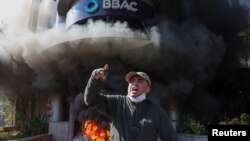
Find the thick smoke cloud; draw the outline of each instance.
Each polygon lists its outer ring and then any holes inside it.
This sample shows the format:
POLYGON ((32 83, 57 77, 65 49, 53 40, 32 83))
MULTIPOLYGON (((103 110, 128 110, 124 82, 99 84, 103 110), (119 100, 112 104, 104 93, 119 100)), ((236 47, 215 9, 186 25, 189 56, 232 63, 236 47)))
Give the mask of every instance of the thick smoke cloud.
MULTIPOLYGON (((3 72, 1 76, 2 85, 10 89, 17 87, 24 89, 23 84, 26 84, 28 89, 48 90, 61 87, 61 77, 66 77, 66 72, 75 65, 81 63, 85 63, 87 66, 95 63, 95 58, 104 57, 116 55, 120 49, 111 50, 108 46, 112 46, 115 48, 122 45, 125 47, 133 45, 135 42, 138 46, 142 43, 132 40, 135 38, 146 39, 146 34, 140 31, 133 31, 129 28, 127 23, 117 22, 113 24, 109 24, 101 21, 89 21, 86 26, 75 26, 66 31, 63 26, 58 26, 55 28, 46 30, 42 32, 33 32, 28 28, 31 23, 24 24, 24 21, 30 21, 30 15, 32 14, 26 11, 32 11, 31 5, 28 1, 23 1, 21 7, 17 12, 17 14, 10 17, 1 17, 2 21, 1 27, 1 48, 0 52, 1 60, 1 69, 3 72), (107 39, 102 37, 110 37, 112 41, 106 42, 107 39), (22 6, 23 5, 28 6, 28 8, 22 6), (122 37, 126 37, 125 41, 122 37), (80 40, 84 37, 84 41, 80 40), (12 84, 11 82, 17 82, 12 84)), ((42 18, 43 17, 50 16, 48 12, 43 9, 41 9, 38 13, 37 21, 38 19, 37 31, 45 27, 40 26, 39 21, 45 21, 50 19, 42 18)), ((160 44, 157 40, 158 34, 154 29, 149 36, 155 39, 155 44, 160 44)), ((49 6, 49 2, 41 3, 41 6, 49 7, 49 9, 54 6, 49 6)), ((33 27, 30 28, 34 31, 33 27)), ((6 12, 11 12, 7 10, 6 12)))
MULTIPOLYGON (((44 25, 45 21, 50 21, 50 26, 53 20, 48 19, 42 20, 50 14, 44 10, 38 18, 41 24, 37 27, 37 32, 30 31, 27 24, 31 4, 26 1, 22 1, 26 7, 17 11, 17 15, 11 16, 16 22, 5 22, 9 20, 3 20, 0 24, 0 86, 6 89, 21 89, 29 93, 32 91, 42 91, 59 90, 66 87, 68 95, 72 95, 69 102, 76 101, 79 103, 80 96, 75 98, 83 89, 92 70, 97 67, 101 67, 106 63, 110 64, 110 73, 106 88, 108 92, 118 93, 126 93, 126 82, 124 82, 124 75, 131 70, 138 70, 147 72, 151 76, 153 83, 152 99, 164 103, 172 96, 188 98, 193 93, 199 94, 212 99, 203 88, 214 76, 216 71, 224 56, 227 47, 222 36, 213 32, 206 27, 203 23, 196 20, 186 20, 178 24, 168 21, 164 18, 158 22, 158 24, 151 28, 149 35, 139 31, 134 31, 128 27, 128 23, 117 22, 112 24, 101 21, 94 21, 90 20, 85 26, 74 26, 66 31, 62 25, 55 28, 45 30, 44 25), (143 39, 139 42, 133 38, 143 39), (145 40, 149 37, 149 41, 145 40)), ((190 10, 185 17, 192 16, 192 6, 185 7, 190 10)), ((82 110, 75 108, 76 114, 82 110)))

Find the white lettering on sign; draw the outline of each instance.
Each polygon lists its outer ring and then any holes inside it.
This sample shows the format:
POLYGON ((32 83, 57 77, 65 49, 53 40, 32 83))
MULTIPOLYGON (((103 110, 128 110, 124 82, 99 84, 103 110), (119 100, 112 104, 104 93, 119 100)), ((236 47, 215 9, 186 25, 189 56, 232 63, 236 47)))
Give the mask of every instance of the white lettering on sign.
POLYGON ((110 0, 103 0, 103 8, 106 9, 110 9, 111 8, 111 4, 110 0))
POLYGON ((137 4, 138 6, 137 2, 133 1, 129 3, 127 0, 123 0, 121 3, 121 0, 103 0, 103 9, 121 9, 121 10, 125 9, 129 11, 135 12, 138 11, 137 4))
POLYGON ((120 5, 119 0, 113 0, 112 4, 112 8, 115 9, 119 9, 120 5))

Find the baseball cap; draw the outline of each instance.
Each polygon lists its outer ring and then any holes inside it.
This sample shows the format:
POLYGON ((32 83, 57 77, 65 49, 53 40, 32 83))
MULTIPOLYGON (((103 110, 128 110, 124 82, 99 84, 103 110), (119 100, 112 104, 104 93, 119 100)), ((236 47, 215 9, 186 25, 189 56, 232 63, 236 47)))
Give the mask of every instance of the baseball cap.
POLYGON ((130 79, 134 76, 139 76, 146 80, 148 83, 150 87, 151 85, 151 81, 149 77, 146 73, 142 72, 136 72, 132 71, 128 73, 127 73, 125 77, 125 78, 128 83, 130 79))

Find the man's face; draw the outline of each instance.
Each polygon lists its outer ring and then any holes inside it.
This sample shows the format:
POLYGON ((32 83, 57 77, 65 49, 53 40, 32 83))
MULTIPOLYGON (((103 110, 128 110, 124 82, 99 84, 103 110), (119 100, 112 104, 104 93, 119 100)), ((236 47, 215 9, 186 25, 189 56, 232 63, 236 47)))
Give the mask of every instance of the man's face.
POLYGON ((144 93, 146 93, 146 94, 150 92, 150 87, 147 81, 141 77, 139 76, 134 76, 129 80, 128 93, 129 94, 133 97, 135 98, 139 96, 144 93))

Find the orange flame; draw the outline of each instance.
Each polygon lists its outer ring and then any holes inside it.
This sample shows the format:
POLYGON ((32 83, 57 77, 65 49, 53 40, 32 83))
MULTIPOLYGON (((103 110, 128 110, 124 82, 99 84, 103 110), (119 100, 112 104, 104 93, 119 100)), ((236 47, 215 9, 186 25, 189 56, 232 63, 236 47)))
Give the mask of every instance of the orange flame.
POLYGON ((105 130, 98 126, 98 124, 93 120, 89 120, 91 119, 87 120, 86 121, 82 129, 84 134, 91 138, 92 140, 93 141, 109 141, 110 139, 110 132, 109 130, 105 130))

